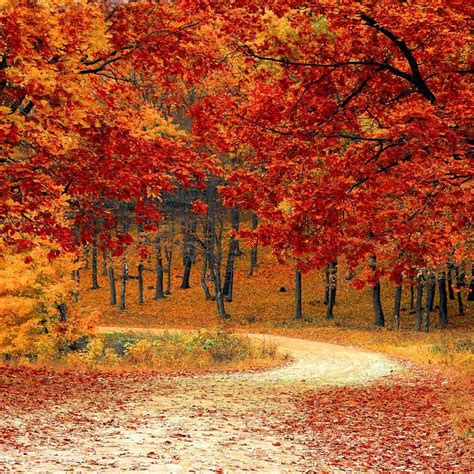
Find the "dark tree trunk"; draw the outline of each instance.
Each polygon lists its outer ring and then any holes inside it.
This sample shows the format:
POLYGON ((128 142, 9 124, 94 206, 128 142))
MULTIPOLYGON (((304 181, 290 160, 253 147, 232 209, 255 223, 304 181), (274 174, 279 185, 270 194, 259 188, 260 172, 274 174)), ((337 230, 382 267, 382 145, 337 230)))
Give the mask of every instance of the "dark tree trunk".
POLYGON ((210 300, 212 299, 212 295, 210 292, 207 282, 208 257, 208 255, 204 253, 202 260, 202 264, 201 279, 200 279, 202 290, 203 288, 204 295, 206 300, 210 300))
POLYGON ((430 326, 430 317, 432 309, 435 292, 435 277, 431 273, 428 277, 426 284, 426 296, 424 316, 424 323, 423 328, 425 332, 429 332, 430 326))
MULTIPOLYGON (((258 244, 255 242, 251 249, 250 258, 250 266, 248 274, 249 276, 253 276, 254 271, 257 264, 258 252, 258 244)), ((252 212, 252 229, 254 230, 257 228, 258 224, 258 218, 256 214, 252 212)))
POLYGON ((458 290, 457 293, 457 297, 459 312, 460 315, 464 315, 465 313, 464 305, 462 297, 462 293, 461 289, 465 286, 465 276, 464 272, 460 271, 458 266, 455 266, 456 284, 458 290))
MULTIPOLYGON (((377 277, 377 282, 372 288, 372 299, 375 318, 374 325, 378 327, 384 327, 385 321, 381 300, 381 285, 379 280, 377 277)), ((371 260, 370 267, 376 276, 376 257, 372 255, 371 260)))
POLYGON ((219 224, 219 229, 218 234, 213 229, 213 234, 215 237, 215 244, 216 252, 210 252, 210 266, 212 270, 212 276, 214 283, 218 315, 223 319, 227 319, 231 316, 225 311, 225 302, 222 287, 221 269, 222 263, 222 246, 223 224, 221 221, 219 224))
POLYGON ((414 285, 410 285, 410 297, 409 308, 410 312, 414 311, 415 307, 414 301, 415 291, 414 285))
POLYGON ((164 292, 164 272, 162 254, 162 246, 160 237, 157 236, 156 241, 156 274, 155 289, 155 293, 154 300, 162 299, 165 297, 164 292))
POLYGON ((183 289, 189 289, 190 287, 190 277, 192 265, 192 257, 189 255, 187 255, 184 260, 184 271, 182 281, 180 288, 183 289))
POLYGON ((401 308, 402 290, 402 286, 400 283, 400 285, 396 287, 395 294, 394 313, 394 317, 395 329, 400 329, 400 314, 401 308))
POLYGON ((141 262, 138 266, 138 301, 139 305, 144 303, 143 275, 143 265, 141 262))
POLYGON ((67 307, 66 303, 63 302, 56 306, 59 312, 59 321, 63 323, 67 322, 67 307))
POLYGON ((90 268, 90 245, 88 244, 86 244, 84 248, 85 266, 83 267, 87 270, 91 269, 90 268))
MULTIPOLYGON (((239 247, 239 243, 235 236, 233 233, 230 237, 224 280, 223 292, 225 297, 228 302, 231 302, 233 297, 234 270, 235 268, 235 259, 240 253, 239 247)), ((232 226, 234 231, 238 231, 240 226, 240 213, 238 208, 231 208, 231 216, 232 226)))
POLYGON ((416 329, 419 333, 422 330, 423 312, 422 306, 423 302, 423 280, 422 276, 418 276, 417 279, 417 283, 416 306, 416 329))
POLYGON ((452 265, 450 264, 448 264, 448 291, 449 299, 451 300, 455 300, 455 296, 453 288, 452 269, 452 265))
POLYGON ((98 279, 98 259, 97 238, 97 231, 94 231, 93 241, 92 252, 92 289, 97 289, 99 288, 98 279))
POLYGON ((446 276, 445 272, 442 272, 438 279, 439 299, 439 325, 442 327, 446 327, 448 324, 448 298, 446 284, 446 276))
POLYGON ((112 258, 110 258, 108 272, 109 279, 110 297, 110 304, 112 305, 116 305, 117 301, 116 293, 115 274, 113 262, 112 258))
POLYGON ((302 276, 297 266, 295 269, 295 304, 294 319, 301 320, 302 318, 302 276))
POLYGON ((323 304, 327 305, 329 303, 330 283, 331 282, 330 273, 331 266, 329 264, 325 269, 325 287, 323 304))
POLYGON ((171 273, 172 264, 173 250, 172 246, 166 247, 168 246, 165 246, 166 268, 166 276, 167 274, 166 283, 165 295, 170 295, 171 293, 171 273))
POLYGON ((328 268, 329 281, 327 285, 327 289, 328 293, 327 300, 326 319, 330 320, 335 318, 333 313, 336 300, 337 282, 337 267, 338 263, 336 259, 328 268))
POLYGON ((126 309, 126 283, 128 279, 128 266, 126 262, 124 261, 122 265, 121 285, 120 288, 120 302, 119 307, 122 311, 126 309))
POLYGON ((468 301, 474 301, 474 265, 471 264, 471 276, 469 290, 467 298, 468 301))
POLYGON ((382 306, 381 301, 381 289, 380 280, 372 287, 372 297, 374 312, 375 316, 374 325, 380 327, 384 327, 385 323, 384 315, 382 306))

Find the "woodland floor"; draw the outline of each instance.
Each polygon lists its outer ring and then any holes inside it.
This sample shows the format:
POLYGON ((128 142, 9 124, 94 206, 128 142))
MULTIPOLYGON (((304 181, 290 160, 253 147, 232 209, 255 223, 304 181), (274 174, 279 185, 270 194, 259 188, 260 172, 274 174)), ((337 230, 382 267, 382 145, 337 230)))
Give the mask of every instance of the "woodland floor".
POLYGON ((287 337, 275 337, 278 346, 292 355, 293 363, 261 373, 171 377, 149 374, 54 373, 40 370, 0 368, 0 469, 5 470, 35 472, 72 470, 76 472, 95 470, 115 472, 126 470, 146 470, 154 472, 319 472, 323 470, 367 469, 417 471, 472 471, 465 442, 454 433, 441 400, 450 383, 435 371, 426 372, 404 363, 399 363, 379 354, 352 348, 287 337))

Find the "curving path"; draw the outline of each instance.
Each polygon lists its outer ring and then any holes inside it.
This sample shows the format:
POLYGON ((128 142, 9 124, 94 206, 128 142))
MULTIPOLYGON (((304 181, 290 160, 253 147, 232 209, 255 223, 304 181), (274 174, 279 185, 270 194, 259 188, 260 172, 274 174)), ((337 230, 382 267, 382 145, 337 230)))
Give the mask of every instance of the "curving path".
MULTIPOLYGON (((222 374, 193 377, 153 377, 127 384, 98 398, 92 391, 57 404, 2 420, 7 425, 14 423, 19 432, 33 424, 37 432, 22 451, 9 448, 0 454, 0 467, 29 472, 54 472, 58 470, 116 472, 135 470, 161 473, 174 472, 316 472, 324 468, 324 460, 314 458, 304 432, 291 432, 288 427, 304 416, 295 409, 295 403, 304 392, 326 386, 360 385, 390 374, 399 369, 396 363, 381 355, 347 347, 279 336, 249 335, 254 338, 272 340, 283 351, 288 352, 295 360, 286 366, 259 373, 222 374)), ((132 328, 100 327, 99 332, 128 331, 132 328)), ((136 328, 135 331, 159 333, 163 330, 136 328)), ((26 443, 19 434, 17 442, 26 443)))

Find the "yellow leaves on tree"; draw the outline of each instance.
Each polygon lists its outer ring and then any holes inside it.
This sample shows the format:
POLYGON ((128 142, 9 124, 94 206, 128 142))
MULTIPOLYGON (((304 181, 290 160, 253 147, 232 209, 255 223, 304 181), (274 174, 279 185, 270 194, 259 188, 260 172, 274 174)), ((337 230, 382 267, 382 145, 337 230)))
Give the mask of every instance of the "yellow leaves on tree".
POLYGON ((32 250, 25 252, 16 252, 10 247, 0 247, 0 346, 4 357, 17 359, 21 361, 50 359, 87 331, 92 321, 67 306, 73 299, 77 287, 70 275, 76 266, 71 255, 63 254, 54 259, 50 259, 55 250, 50 244, 40 242, 32 250), (65 313, 61 315, 60 304, 65 313))

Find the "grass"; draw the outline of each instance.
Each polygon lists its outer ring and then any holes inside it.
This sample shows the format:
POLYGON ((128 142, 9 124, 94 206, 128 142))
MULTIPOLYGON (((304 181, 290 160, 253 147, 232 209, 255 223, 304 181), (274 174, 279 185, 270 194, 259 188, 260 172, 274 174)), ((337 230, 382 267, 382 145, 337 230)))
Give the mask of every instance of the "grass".
POLYGON ((77 344, 68 346, 54 359, 28 364, 34 367, 39 365, 60 370, 95 370, 115 372, 132 371, 154 371, 165 374, 185 373, 227 372, 264 369, 284 364, 287 360, 287 355, 278 352, 276 345, 266 342, 256 342, 245 336, 233 334, 223 330, 202 330, 197 332, 164 332, 160 334, 152 334, 132 331, 123 333, 117 332, 82 338, 77 344))

